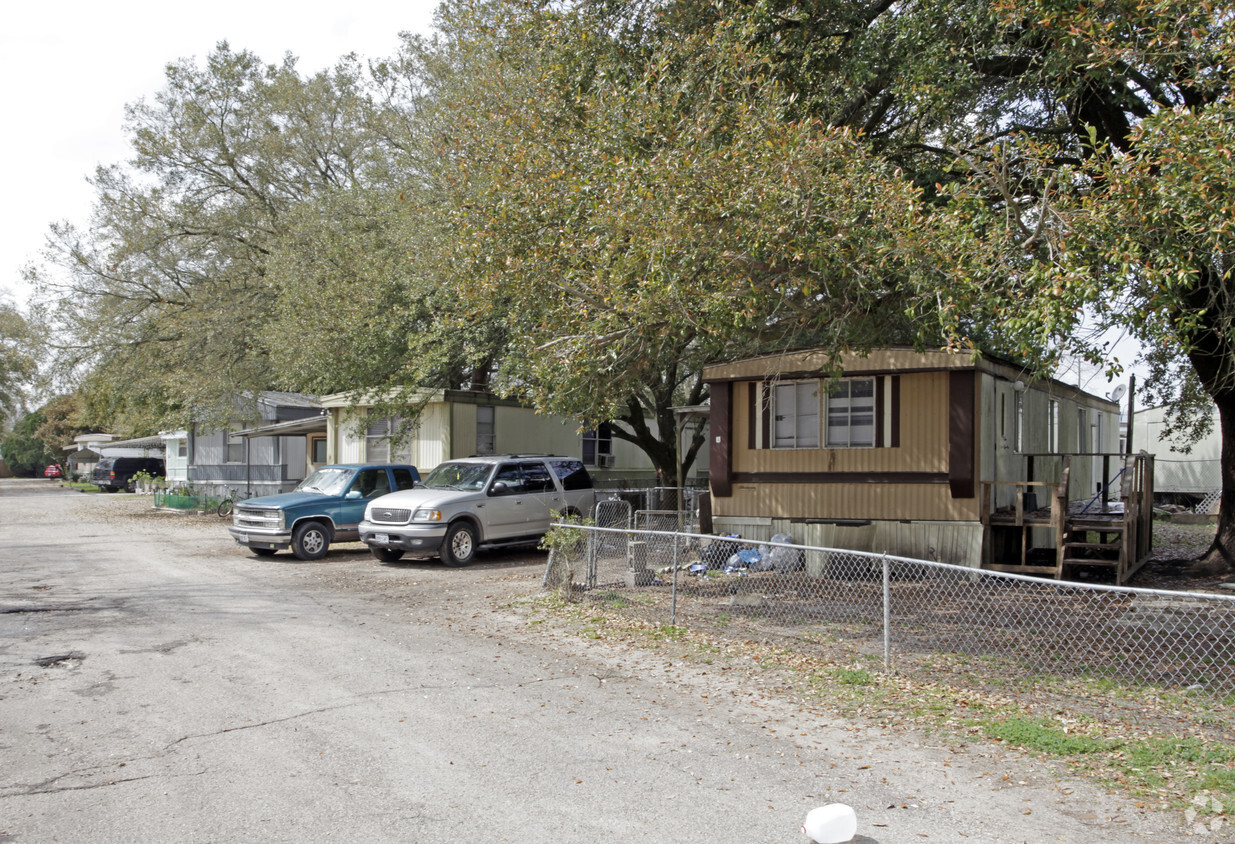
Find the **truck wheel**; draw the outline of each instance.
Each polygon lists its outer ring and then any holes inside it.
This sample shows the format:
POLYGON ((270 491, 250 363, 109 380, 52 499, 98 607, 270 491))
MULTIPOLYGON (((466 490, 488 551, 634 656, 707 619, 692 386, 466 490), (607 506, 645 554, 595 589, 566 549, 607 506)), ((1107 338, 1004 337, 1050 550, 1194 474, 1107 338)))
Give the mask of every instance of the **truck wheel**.
POLYGON ((404 551, 399 549, 392 549, 373 546, 370 546, 370 550, 377 559, 383 562, 390 563, 399 561, 404 555, 404 551))
POLYGON ((293 532, 292 539, 292 550, 294 555, 301 560, 310 561, 320 559, 326 555, 329 545, 329 537, 326 529, 320 522, 312 521, 306 521, 297 525, 293 532))
POLYGON ((442 562, 448 566, 457 567, 465 566, 471 563, 475 554, 477 542, 476 529, 471 523, 464 521, 454 523, 449 529, 442 547, 441 556, 442 562))

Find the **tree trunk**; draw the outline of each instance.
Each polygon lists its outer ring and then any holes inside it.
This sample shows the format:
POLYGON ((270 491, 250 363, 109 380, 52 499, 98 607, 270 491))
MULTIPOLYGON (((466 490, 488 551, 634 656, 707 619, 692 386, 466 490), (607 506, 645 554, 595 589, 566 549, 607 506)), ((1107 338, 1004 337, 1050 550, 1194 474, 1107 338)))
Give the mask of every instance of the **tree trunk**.
POLYGON ((1221 435, 1220 473, 1222 486, 1218 528, 1210 549, 1189 569, 1189 573, 1204 575, 1235 573, 1235 347, 1231 334, 1231 318, 1235 311, 1235 295, 1228 287, 1220 268, 1205 266, 1197 273, 1196 282, 1189 292, 1184 313, 1196 316, 1197 325, 1185 340, 1189 358, 1201 383, 1216 405, 1221 435))
POLYGON ((1235 573, 1235 396, 1228 390, 1219 398, 1214 398, 1217 402, 1222 445, 1221 449, 1220 472, 1222 488, 1218 523, 1216 535, 1208 551, 1187 571, 1191 574, 1204 576, 1235 573))

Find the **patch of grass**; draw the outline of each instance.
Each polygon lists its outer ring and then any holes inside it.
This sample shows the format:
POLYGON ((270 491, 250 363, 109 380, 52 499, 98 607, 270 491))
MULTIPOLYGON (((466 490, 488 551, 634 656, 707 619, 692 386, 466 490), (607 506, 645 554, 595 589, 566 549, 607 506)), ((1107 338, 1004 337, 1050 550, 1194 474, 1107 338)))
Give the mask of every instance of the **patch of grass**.
POLYGON ((1227 803, 1235 792, 1235 748, 1204 743, 1190 737, 1140 741, 1126 747, 1127 762, 1132 768, 1148 772, 1182 768, 1195 772, 1198 776, 1195 785, 1199 789, 1228 795, 1227 803))
POLYGON ((665 639, 673 641, 678 641, 682 639, 686 636, 687 632, 686 628, 670 625, 660 625, 651 635, 651 639, 665 639))
POLYGON ((1040 718, 1012 717, 1003 720, 982 722, 977 725, 988 738, 999 740, 1027 749, 1054 756, 1068 756, 1089 754, 1111 749, 1113 742, 1093 738, 1083 734, 1075 734, 1065 731, 1062 726, 1040 718))
POLYGON ((864 669, 856 669, 838 668, 833 670, 832 675, 841 683, 845 685, 858 686, 868 686, 874 684, 874 676, 868 671, 864 669))

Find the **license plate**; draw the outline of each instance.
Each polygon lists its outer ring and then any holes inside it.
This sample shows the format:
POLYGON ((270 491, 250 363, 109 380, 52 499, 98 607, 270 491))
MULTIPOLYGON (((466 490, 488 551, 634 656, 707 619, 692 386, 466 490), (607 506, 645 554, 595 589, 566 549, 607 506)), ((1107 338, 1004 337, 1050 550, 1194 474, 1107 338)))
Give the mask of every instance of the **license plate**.
POLYGON ((248 544, 249 539, 247 534, 237 534, 237 542, 241 544, 248 544))
POLYGON ((372 538, 372 542, 379 544, 384 544, 389 542, 389 534, 374 534, 372 538))

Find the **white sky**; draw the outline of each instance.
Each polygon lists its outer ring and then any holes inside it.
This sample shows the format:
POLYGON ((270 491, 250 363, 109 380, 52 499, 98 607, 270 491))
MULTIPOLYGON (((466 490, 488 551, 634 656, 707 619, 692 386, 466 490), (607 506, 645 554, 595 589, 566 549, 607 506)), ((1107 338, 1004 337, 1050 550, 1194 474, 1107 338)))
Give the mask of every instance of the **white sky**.
POLYGON ((182 57, 202 59, 223 39, 235 50, 250 49, 267 63, 279 63, 287 51, 298 57, 299 72, 309 74, 330 66, 342 55, 353 51, 369 59, 393 55, 400 31, 429 32, 437 0, 303 0, 297 3, 274 3, 267 0, 220 0, 206 5, 126 0, 111 3, 71 0, 57 3, 18 2, 8 5, 0 32, 0 77, 3 81, 4 131, 0 135, 2 158, 9 168, 0 211, 0 297, 21 304, 30 294, 20 277, 23 265, 38 258, 50 223, 59 220, 88 224, 92 193, 85 180, 98 165, 125 161, 130 154, 122 128, 125 104, 152 97, 162 87, 164 66, 182 57))

